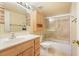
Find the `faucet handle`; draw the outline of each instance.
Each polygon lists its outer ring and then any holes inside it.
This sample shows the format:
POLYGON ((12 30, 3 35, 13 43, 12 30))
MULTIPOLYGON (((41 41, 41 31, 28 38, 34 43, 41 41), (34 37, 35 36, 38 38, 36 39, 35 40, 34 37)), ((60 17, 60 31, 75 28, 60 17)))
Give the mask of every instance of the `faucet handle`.
POLYGON ((11 39, 12 39, 16 38, 15 33, 12 32, 11 35, 11 39))

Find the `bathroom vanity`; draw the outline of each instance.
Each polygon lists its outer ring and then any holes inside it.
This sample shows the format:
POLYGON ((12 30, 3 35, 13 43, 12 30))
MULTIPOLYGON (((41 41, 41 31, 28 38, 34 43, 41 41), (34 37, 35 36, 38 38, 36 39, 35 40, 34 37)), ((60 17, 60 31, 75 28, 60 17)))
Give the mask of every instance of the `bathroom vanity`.
MULTIPOLYGON (((40 55, 40 36, 31 34, 22 35, 22 32, 21 35, 22 36, 16 36, 15 38, 14 34, 11 35, 13 36, 9 38, 3 37, 5 38, 0 38, 0 56, 36 56, 40 55)), ((31 28, 30 23, 30 14, 27 14, 27 17, 26 14, 25 15, 26 11, 25 8, 23 8, 19 6, 17 8, 17 4, 16 3, 13 9, 16 9, 14 10, 16 11, 12 10, 12 8, 5 6, 11 3, 2 3, 3 6, 0 5, 0 9, 1 15, 0 16, 2 20, 0 20, 0 24, 1 22, 0 27, 0 32, 1 34, 4 33, 12 32, 17 33, 15 32, 19 32, 23 31, 21 32, 25 31, 24 33, 29 32, 31 31, 29 29, 31 28), (25 12, 24 11, 25 9, 25 12)), ((33 27, 37 29, 35 30, 41 31, 43 27, 42 23, 41 25, 42 21, 43 20, 39 21, 37 22, 39 23, 32 23, 36 25, 37 25, 38 29, 35 27, 33 27)), ((40 14, 35 11, 34 13, 35 15, 35 13, 38 14, 38 17, 39 15, 40 14)), ((42 19, 43 17, 42 18, 41 14, 39 18, 42 19)), ((36 16, 37 15, 33 16, 36 17, 36 16)))
POLYGON ((20 36, 15 39, 10 40, 5 42, 0 43, 0 56, 39 56, 40 54, 40 37, 36 35, 27 35, 25 36, 20 36))

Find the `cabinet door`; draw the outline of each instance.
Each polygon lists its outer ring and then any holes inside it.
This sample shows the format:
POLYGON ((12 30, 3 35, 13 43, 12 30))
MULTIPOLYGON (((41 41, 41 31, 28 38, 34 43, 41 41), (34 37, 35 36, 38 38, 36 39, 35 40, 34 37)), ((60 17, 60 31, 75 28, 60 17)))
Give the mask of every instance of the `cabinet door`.
POLYGON ((35 48, 34 53, 35 51, 35 56, 39 56, 40 54, 40 38, 36 38, 38 39, 35 39, 34 48, 35 46, 34 50, 35 48))
POLYGON ((32 47, 28 49, 27 49, 23 52, 23 56, 34 56, 34 48, 32 47))
POLYGON ((39 48, 40 48, 40 38, 36 38, 38 39, 35 39, 35 44, 34 42, 35 48, 35 50, 39 48))
POLYGON ((40 48, 39 48, 35 50, 35 56, 39 56, 40 54, 40 48))
POLYGON ((21 53, 16 56, 23 56, 23 54, 21 53))
POLYGON ((9 49, 4 50, 6 51, 1 51, 0 54, 0 56, 16 56, 17 55, 17 51, 13 48, 9 48, 9 49))

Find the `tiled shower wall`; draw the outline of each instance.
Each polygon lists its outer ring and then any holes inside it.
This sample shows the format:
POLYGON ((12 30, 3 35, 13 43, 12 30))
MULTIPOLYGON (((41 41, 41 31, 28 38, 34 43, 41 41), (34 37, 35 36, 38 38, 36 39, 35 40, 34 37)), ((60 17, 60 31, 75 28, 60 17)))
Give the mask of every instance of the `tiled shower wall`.
POLYGON ((62 17, 58 17, 52 18, 55 20, 50 22, 49 23, 49 29, 50 29, 55 31, 45 31, 48 33, 45 33, 45 38, 49 38, 45 40, 54 40, 55 39, 60 40, 64 40, 69 41, 70 39, 70 16, 64 16, 62 17), (52 39, 49 39, 50 38, 52 39))

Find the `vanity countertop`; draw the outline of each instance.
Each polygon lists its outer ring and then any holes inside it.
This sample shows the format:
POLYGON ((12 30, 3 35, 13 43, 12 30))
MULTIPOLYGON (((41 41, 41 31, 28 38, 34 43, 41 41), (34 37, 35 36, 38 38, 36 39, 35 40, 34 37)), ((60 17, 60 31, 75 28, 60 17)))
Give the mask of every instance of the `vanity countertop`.
POLYGON ((26 34, 28 35, 18 36, 14 39, 13 39, 6 38, 0 39, 0 51, 1 51, 12 46, 19 44, 26 41, 35 39, 36 38, 41 37, 38 35, 30 34, 26 34), (2 41, 1 42, 1 40, 2 40, 2 41))

